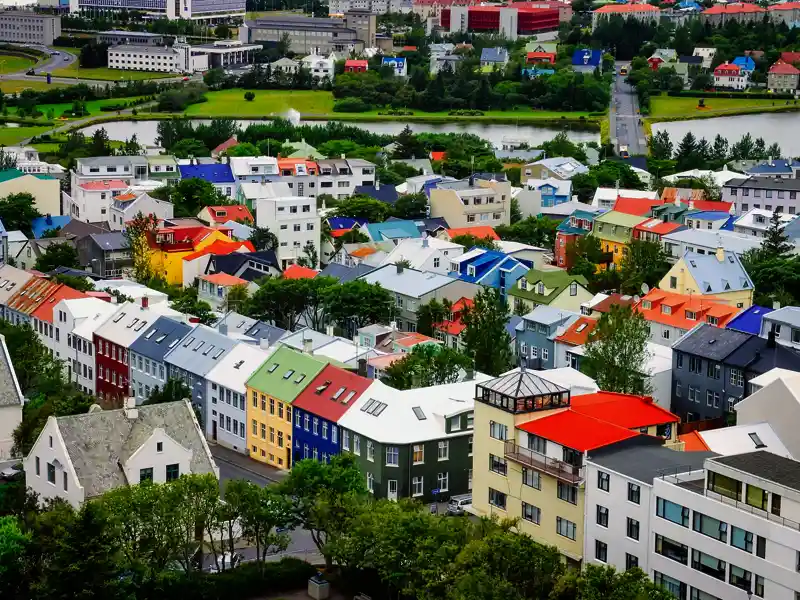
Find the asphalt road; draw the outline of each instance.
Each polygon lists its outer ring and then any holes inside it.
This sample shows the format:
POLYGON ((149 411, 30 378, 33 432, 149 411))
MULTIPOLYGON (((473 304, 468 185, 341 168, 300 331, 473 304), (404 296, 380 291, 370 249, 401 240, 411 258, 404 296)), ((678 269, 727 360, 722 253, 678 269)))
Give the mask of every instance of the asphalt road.
POLYGON ((627 146, 630 155, 643 155, 647 153, 645 134, 638 111, 638 99, 634 88, 624 81, 625 77, 619 75, 619 68, 630 64, 625 62, 616 62, 615 67, 617 73, 613 84, 610 111, 610 133, 617 152, 620 146, 627 146))

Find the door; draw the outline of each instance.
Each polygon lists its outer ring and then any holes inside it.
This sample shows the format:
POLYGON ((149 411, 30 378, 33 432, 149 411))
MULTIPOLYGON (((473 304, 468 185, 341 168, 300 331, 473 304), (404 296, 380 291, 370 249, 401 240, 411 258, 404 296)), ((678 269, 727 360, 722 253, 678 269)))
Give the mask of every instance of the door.
POLYGON ((392 501, 397 501, 398 495, 398 484, 397 480, 388 480, 388 487, 387 498, 392 501))
POLYGON ((215 442, 217 439, 217 421, 213 420, 215 421, 212 421, 212 438, 215 442))

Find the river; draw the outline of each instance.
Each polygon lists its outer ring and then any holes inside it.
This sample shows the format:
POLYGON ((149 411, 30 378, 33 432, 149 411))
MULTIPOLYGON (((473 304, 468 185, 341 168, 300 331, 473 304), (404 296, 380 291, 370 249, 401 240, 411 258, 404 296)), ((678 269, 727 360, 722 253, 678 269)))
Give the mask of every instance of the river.
POLYGON ((717 134, 727 138, 731 144, 737 141, 748 132, 755 138, 762 137, 767 146, 778 142, 784 156, 800 156, 800 136, 796 135, 800 122, 800 114, 787 112, 773 114, 767 113, 726 117, 657 123, 652 124, 652 132, 667 131, 676 147, 684 135, 691 131, 698 139, 704 137, 711 143, 717 134))
MULTIPOLYGON (((456 122, 447 124, 429 123, 408 123, 413 132, 462 133, 471 133, 487 139, 498 148, 503 138, 513 137, 523 139, 533 146, 552 139, 562 130, 558 128, 527 125, 456 122)), ((123 141, 136 134, 139 142, 143 144, 154 144, 157 136, 157 121, 118 121, 89 126, 81 130, 85 135, 90 135, 99 128, 105 128, 110 139, 123 141)), ((347 123, 375 133, 395 135, 399 134, 407 123, 398 121, 366 122, 347 122, 347 123)), ((593 131, 567 130, 568 137, 575 142, 599 142, 599 133, 593 131)), ((242 120, 237 122, 243 128, 252 123, 263 123, 263 121, 242 120)), ((316 125, 324 125, 326 121, 300 121, 301 124, 316 125)), ((195 123, 210 122, 195 119, 195 123)))

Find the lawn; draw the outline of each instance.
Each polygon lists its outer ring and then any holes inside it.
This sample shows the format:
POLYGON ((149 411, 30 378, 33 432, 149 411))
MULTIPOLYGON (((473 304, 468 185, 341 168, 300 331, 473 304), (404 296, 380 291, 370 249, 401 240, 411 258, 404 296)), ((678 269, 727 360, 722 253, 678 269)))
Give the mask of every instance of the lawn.
POLYGON ((63 68, 55 69, 52 73, 54 77, 60 77, 84 79, 112 81, 156 79, 171 77, 176 77, 178 74, 170 73, 159 73, 140 71, 132 71, 104 68, 80 68, 78 61, 75 61, 68 66, 63 68))
POLYGON ((23 140, 35 136, 52 129, 52 127, 46 126, 24 127, 12 127, 4 126, 0 128, 0 146, 18 145, 23 140))
POLYGON ((651 97, 650 119, 696 118, 706 116, 718 116, 743 112, 758 112, 774 110, 785 110, 787 101, 783 100, 736 98, 705 98, 705 108, 698 108, 698 98, 674 97, 663 95, 651 97))
POLYGON ((2 54, 0 57, 0 74, 6 74, 26 71, 36 64, 34 60, 26 57, 2 54))
MULTIPOLYGON (((127 103, 142 97, 137 95, 136 97, 116 98, 110 99, 92 100, 85 103, 90 116, 107 115, 112 115, 115 113, 101 111, 100 108, 104 106, 127 103)), ((52 109, 54 114, 54 118, 59 118, 66 111, 72 108, 72 103, 59 103, 57 104, 45 104, 37 105, 37 107, 43 114, 42 119, 46 119, 48 111, 52 109)), ((9 114, 14 115, 16 112, 16 107, 10 107, 9 114)))
POLYGON ((65 84, 61 84, 55 83, 48 85, 44 79, 40 81, 36 80, 23 80, 5 79, 0 81, 0 88, 4 94, 20 92, 26 89, 37 91, 42 91, 57 87, 65 87, 65 84))

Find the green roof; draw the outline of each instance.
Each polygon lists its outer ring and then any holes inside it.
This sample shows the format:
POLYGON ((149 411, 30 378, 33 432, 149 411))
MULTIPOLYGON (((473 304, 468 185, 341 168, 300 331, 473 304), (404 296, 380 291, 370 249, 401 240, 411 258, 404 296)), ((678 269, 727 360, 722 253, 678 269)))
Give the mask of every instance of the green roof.
POLYGON ((589 283, 583 275, 570 275, 567 271, 562 269, 544 270, 530 269, 523 278, 527 281, 527 290, 520 289, 519 282, 509 290, 507 294, 529 300, 538 304, 549 305, 565 289, 573 282, 576 282, 585 288, 589 283), (536 286, 539 281, 543 283, 547 289, 554 290, 548 295, 541 295, 536 292, 536 286))
POLYGON ((620 243, 626 243, 630 242, 633 228, 637 225, 649 219, 648 218, 636 215, 632 215, 613 210, 596 217, 594 221, 595 224, 592 233, 596 237, 620 243), (614 226, 625 228, 621 231, 614 232, 614 226))
POLYGON ((292 403, 296 398, 330 361, 320 359, 284 346, 275 351, 247 381, 246 385, 286 403, 292 403))
POLYGON ((154 155, 152 156, 147 156, 146 158, 148 163, 155 164, 177 164, 177 161, 174 156, 170 155, 154 155))
POLYGON ((33 174, 34 177, 41 180, 52 180, 56 179, 56 178, 48 174, 33 174))
POLYGON ((0 171, 0 182, 3 182, 12 180, 25 175, 21 170, 15 169, 8 169, 0 171))

